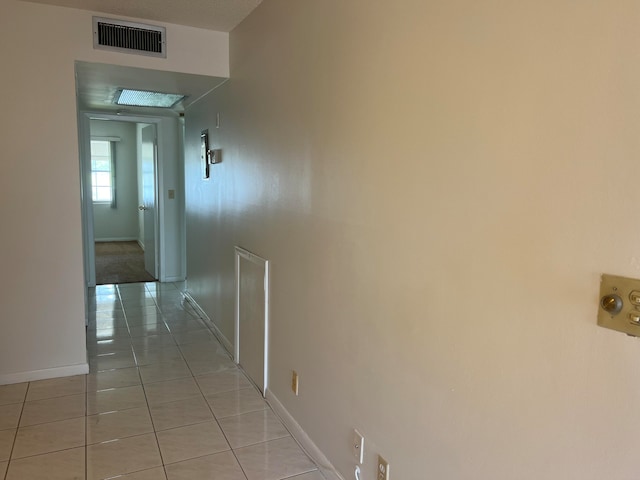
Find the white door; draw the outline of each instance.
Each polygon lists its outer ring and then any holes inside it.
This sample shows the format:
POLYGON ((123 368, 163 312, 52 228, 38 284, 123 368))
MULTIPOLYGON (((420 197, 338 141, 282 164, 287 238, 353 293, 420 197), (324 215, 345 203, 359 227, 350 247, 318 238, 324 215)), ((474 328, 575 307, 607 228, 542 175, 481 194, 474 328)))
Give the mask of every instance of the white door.
POLYGON ((156 166, 157 162, 156 147, 156 129, 155 125, 150 125, 142 128, 142 144, 141 148, 142 156, 141 162, 142 168, 142 193, 143 204, 139 207, 143 212, 143 216, 144 234, 143 238, 145 250, 144 255, 145 270, 156 279, 158 278, 157 265, 156 232, 156 166))
POLYGON ((236 248, 236 346, 235 350, 236 360, 264 395, 266 391, 268 379, 268 370, 267 366, 268 354, 268 262, 263 259, 240 248, 236 248))

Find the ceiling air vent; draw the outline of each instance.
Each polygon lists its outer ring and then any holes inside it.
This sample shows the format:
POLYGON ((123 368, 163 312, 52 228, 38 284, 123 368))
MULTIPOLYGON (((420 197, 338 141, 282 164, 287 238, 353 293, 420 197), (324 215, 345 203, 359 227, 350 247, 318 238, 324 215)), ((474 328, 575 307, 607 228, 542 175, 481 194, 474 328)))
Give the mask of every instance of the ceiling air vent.
POLYGON ((143 55, 161 57, 166 58, 166 32, 165 28, 161 27, 129 22, 104 18, 93 17, 93 32, 94 48, 110 50, 143 55))

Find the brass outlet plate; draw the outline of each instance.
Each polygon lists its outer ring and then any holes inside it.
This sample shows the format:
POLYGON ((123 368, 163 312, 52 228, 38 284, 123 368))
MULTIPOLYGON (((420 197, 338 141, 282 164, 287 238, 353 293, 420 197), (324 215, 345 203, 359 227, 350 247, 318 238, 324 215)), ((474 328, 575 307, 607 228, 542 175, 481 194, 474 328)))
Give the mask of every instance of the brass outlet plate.
POLYGON ((636 279, 605 274, 603 274, 601 280, 600 291, 600 295, 598 303, 598 325, 607 328, 626 333, 633 336, 640 337, 640 280, 636 279), (616 296, 622 301, 621 309, 607 312, 606 308, 611 303, 606 300, 616 296))

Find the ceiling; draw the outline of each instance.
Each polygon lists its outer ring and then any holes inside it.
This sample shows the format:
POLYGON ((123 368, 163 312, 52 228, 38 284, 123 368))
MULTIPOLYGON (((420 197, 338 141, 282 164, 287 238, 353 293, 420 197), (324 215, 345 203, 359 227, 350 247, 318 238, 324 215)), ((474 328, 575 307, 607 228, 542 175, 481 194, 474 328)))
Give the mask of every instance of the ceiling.
POLYGON ((192 103, 227 80, 226 78, 154 70, 130 67, 84 62, 76 62, 76 79, 78 102, 78 107, 82 110, 111 113, 130 114, 157 114, 160 109, 118 106, 112 102, 118 88, 127 88, 137 90, 150 90, 168 93, 178 93, 188 96, 170 111, 180 113, 192 103))
MULTIPOLYGON (((109 113, 134 114, 176 114, 182 112, 189 105, 226 80, 222 78, 84 62, 76 62, 76 76, 79 109, 109 113), (117 89, 122 87, 141 90, 149 90, 188 95, 186 99, 170 110, 133 107, 123 107, 113 104, 113 98, 117 89)), ((118 17, 131 17, 145 21, 156 21, 226 32, 230 31, 256 8, 262 0, 86 0, 23 0, 36 3, 87 10, 118 17)))
POLYGON ((26 0, 31 2, 93 11, 111 15, 133 17, 139 19, 156 21, 189 26, 218 31, 229 32, 254 10, 263 0, 118 0, 26 0))

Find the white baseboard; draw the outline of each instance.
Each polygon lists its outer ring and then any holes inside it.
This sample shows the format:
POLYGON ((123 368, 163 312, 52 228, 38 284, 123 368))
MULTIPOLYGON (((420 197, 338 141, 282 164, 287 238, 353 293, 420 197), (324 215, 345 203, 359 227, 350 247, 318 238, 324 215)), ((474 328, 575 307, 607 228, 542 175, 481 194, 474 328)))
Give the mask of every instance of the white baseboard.
POLYGON ((137 241, 137 237, 110 237, 108 238, 96 238, 93 240, 97 243, 102 242, 109 242, 130 241, 137 241))
POLYGON ((22 372, 10 374, 0 374, 0 385, 19 383, 54 378, 78 375, 87 374, 89 373, 89 366, 87 362, 82 364, 72 365, 47 369, 22 372))
POLYGON ((144 243, 139 239, 137 239, 139 238, 135 239, 140 247, 144 252, 145 248, 144 243))
POLYGON ((234 355, 234 345, 226 337, 212 320, 206 313, 199 305, 195 299, 188 293, 184 292, 183 294, 186 300, 191 304, 201 317, 206 322, 220 342, 231 356, 233 359, 234 355))
POLYGON ((344 480, 324 454, 311 439, 288 411, 271 391, 267 389, 266 394, 266 399, 274 412, 283 422, 294 438, 319 467, 320 471, 327 480, 344 480))

